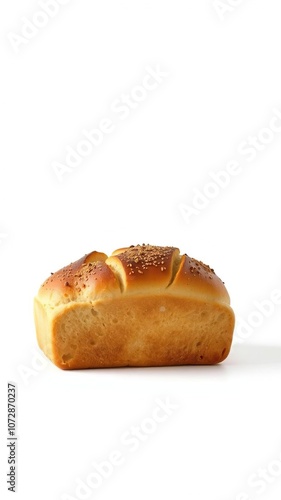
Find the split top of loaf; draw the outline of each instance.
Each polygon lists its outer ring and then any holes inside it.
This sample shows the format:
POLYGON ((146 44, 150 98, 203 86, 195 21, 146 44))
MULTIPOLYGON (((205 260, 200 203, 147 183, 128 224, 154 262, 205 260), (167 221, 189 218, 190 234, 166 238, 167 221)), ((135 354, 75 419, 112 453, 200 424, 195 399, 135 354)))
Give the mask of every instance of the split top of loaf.
POLYGON ((180 255, 179 248, 155 246, 143 244, 115 250, 110 257, 103 253, 94 251, 88 254, 51 275, 40 287, 37 297, 43 306, 52 309, 59 307, 71 302, 88 302, 117 297, 123 294, 130 295, 142 295, 169 294, 231 305, 229 295, 222 281, 209 266, 186 255, 180 255))

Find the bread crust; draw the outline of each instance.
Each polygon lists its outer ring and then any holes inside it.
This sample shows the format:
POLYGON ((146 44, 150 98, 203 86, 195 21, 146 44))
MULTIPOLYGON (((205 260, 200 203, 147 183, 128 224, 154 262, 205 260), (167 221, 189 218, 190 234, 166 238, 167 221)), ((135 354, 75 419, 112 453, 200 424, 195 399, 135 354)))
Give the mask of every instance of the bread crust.
POLYGON ((156 366, 190 364, 214 364, 223 361, 230 351, 234 326, 234 314, 230 304, 230 298, 225 286, 212 269, 201 262, 180 253, 178 248, 153 246, 143 244, 115 250, 111 256, 95 251, 51 275, 41 286, 34 300, 34 314, 37 338, 40 347, 57 366, 63 369, 70 369, 127 366, 156 366))

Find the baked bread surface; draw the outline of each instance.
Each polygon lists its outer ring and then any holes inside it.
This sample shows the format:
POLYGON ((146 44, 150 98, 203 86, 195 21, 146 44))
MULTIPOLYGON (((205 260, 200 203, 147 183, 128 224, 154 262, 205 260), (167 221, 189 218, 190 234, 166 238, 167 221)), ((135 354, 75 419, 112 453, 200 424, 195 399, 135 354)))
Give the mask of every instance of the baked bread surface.
POLYGON ((144 245, 137 245, 116 250, 109 258, 106 254, 94 251, 53 274, 42 284, 34 301, 34 314, 37 338, 39 346, 55 365, 63 369, 133 366, 153 366, 219 363, 226 358, 230 351, 234 327, 234 315, 226 287, 210 267, 186 255, 180 255, 179 248, 144 245))

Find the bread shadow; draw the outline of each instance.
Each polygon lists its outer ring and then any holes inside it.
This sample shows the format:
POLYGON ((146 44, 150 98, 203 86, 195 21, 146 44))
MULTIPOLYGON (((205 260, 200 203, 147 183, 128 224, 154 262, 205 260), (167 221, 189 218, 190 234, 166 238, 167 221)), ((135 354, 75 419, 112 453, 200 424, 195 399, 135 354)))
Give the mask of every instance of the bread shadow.
POLYGON ((281 345, 255 345, 257 344, 250 345, 240 344, 236 344, 232 346, 230 353, 228 357, 223 364, 230 366, 243 365, 270 365, 281 364, 281 345))
POLYGON ((188 370, 217 372, 231 366, 262 365, 272 365, 281 364, 281 345, 256 345, 234 344, 227 358, 221 363, 213 365, 184 365, 174 366, 152 367, 124 367, 120 370, 131 370, 135 373, 140 373, 144 371, 147 373, 153 374, 161 372, 167 374, 172 371, 175 373, 188 370))

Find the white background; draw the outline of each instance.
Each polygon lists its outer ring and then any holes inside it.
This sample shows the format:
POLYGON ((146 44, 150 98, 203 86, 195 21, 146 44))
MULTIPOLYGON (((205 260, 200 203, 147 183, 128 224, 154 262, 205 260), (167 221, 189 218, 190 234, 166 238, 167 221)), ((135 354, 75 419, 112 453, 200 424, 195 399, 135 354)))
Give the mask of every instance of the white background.
POLYGON ((10 498, 6 484, 7 463, 6 382, 12 379, 18 386, 18 499, 65 500, 76 498, 77 480, 85 481, 94 469, 92 463, 105 461, 114 450, 119 450, 124 460, 97 489, 84 492, 84 499, 133 499, 251 500, 255 498, 279 499, 281 490, 281 416, 280 399, 281 359, 280 304, 263 302, 264 312, 259 312, 257 303, 276 297, 281 288, 280 237, 280 175, 281 131, 269 132, 270 123, 280 128, 281 118, 272 121, 274 110, 281 113, 280 28, 280 0, 221 1, 229 10, 219 12, 213 1, 113 0, 71 0, 29 38, 13 47, 10 32, 20 36, 26 19, 31 20, 41 8, 35 0, 17 0, 1 3, 1 209, 0 213, 1 301, 1 498, 10 498), (46 276, 94 249, 110 253, 116 248, 142 242, 161 245, 172 245, 212 266, 227 285, 237 319, 235 340, 230 356, 221 366, 193 367, 99 370, 63 372, 39 356, 33 320, 33 298, 46 276), (80 164, 58 179, 52 162, 65 163, 67 145, 75 149, 86 131, 96 128, 108 116, 115 126, 80 164), (134 451, 121 443, 121 435, 151 417, 160 397, 176 407, 134 451), (111 108, 113 102, 128 93, 135 97, 149 67, 167 74, 160 83, 129 111, 125 119, 111 108), (198 213, 184 218, 183 206, 193 207, 196 190, 208 192, 211 172, 223 171, 231 160, 237 162, 240 174, 229 176, 227 187, 212 190, 213 198, 205 198, 198 213), (257 148, 246 154, 245 150, 250 137, 260 137, 257 148))

